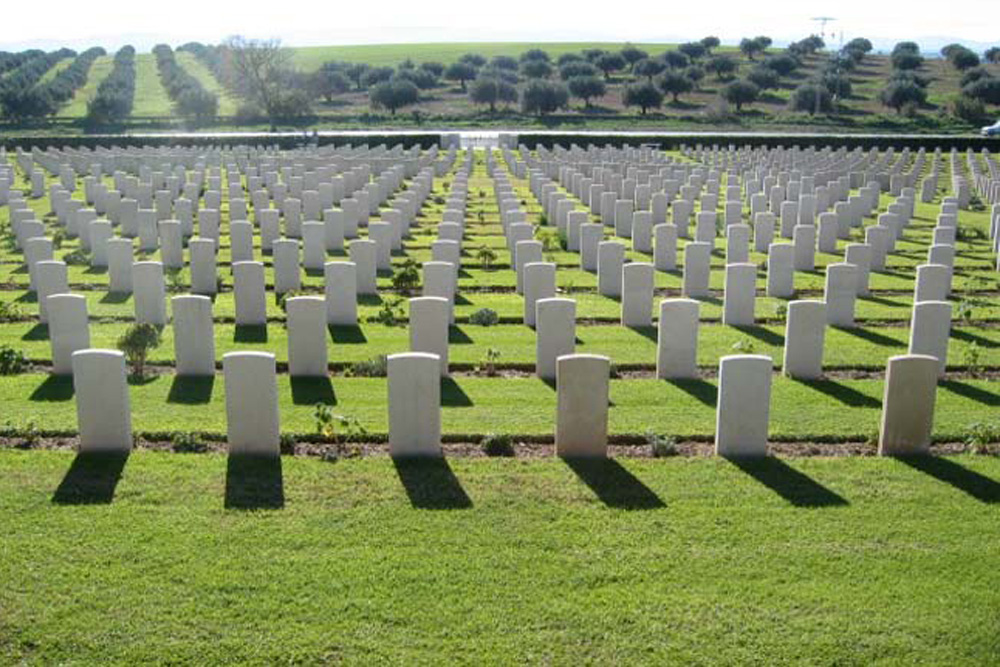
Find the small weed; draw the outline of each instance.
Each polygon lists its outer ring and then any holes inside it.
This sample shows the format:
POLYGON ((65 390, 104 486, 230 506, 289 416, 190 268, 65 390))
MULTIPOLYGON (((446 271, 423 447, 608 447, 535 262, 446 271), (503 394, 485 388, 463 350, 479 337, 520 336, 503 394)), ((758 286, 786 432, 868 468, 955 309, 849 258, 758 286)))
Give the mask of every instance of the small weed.
POLYGON ((511 457, 515 456, 515 452, 513 439, 510 435, 504 434, 486 434, 480 442, 482 450, 487 456, 494 457, 511 457))
POLYGON ((171 448, 174 452, 190 453, 202 453, 208 451, 208 445, 200 438, 198 433, 177 431, 171 434, 170 440, 171 448))
POLYGON ((974 453, 981 454, 985 454, 989 453, 989 445, 992 443, 1000 442, 1000 422, 975 422, 967 427, 967 434, 964 440, 966 445, 974 453))
POLYGON ((750 338, 741 338, 732 345, 730 349, 740 354, 753 354, 756 349, 755 343, 750 338))
POLYGON ((345 377, 387 377, 387 359, 386 355, 379 355, 370 359, 353 363, 345 369, 345 377))
POLYGON ((489 377, 495 377, 497 374, 496 366, 501 356, 501 352, 495 348, 492 347, 488 348, 478 366, 478 371, 489 377))
POLYGON ((678 455, 676 439, 672 436, 668 435, 660 435, 650 431, 645 434, 646 441, 650 448, 650 452, 654 458, 661 458, 678 455))

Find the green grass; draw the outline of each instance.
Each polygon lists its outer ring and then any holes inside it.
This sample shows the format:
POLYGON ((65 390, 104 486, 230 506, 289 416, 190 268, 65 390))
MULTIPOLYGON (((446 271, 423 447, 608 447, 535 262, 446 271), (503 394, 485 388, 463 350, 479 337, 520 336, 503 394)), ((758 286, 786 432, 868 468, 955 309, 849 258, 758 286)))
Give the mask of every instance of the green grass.
MULTIPOLYGON (((829 379, 808 383, 775 376, 773 381, 769 436, 775 441, 865 441, 878 426, 883 388, 881 380, 829 379)), ((463 376, 442 383, 442 429, 447 436, 475 436, 490 432, 552 437, 555 422, 556 392, 552 386, 534 377, 495 378, 463 376)), ((651 431, 685 437, 709 438, 715 431, 716 380, 668 381, 632 378, 611 381, 609 430, 612 434, 639 435, 651 431)), ((225 386, 221 375, 210 381, 186 381, 164 374, 130 387, 133 430, 144 433, 163 433, 178 430, 225 433, 225 386)), ((385 378, 337 378, 291 382, 286 374, 277 378, 282 431, 296 433, 316 433, 312 407, 318 402, 334 405, 335 412, 354 417, 372 434, 387 434, 387 388, 385 378)), ((25 429, 31 422, 44 430, 63 433, 75 431, 76 417, 71 378, 32 373, 6 378, 0 386, 0 399, 14 429, 25 429)), ((959 379, 940 383, 937 398, 934 435, 941 441, 962 441, 972 423, 980 421, 1000 406, 1000 395, 990 380, 959 379)))
POLYGON ((238 103, 220 84, 213 75, 193 54, 183 51, 175 51, 175 57, 178 64, 202 84, 205 90, 216 93, 219 99, 219 115, 226 116, 232 116, 237 111, 238 103))
POLYGON ((983 456, 906 462, 880 459, 800 459, 738 465, 715 459, 626 460, 580 467, 555 460, 526 461, 457 459, 442 465, 398 464, 382 457, 329 463, 286 456, 278 467, 229 462, 222 456, 134 452, 127 462, 74 458, 70 452, 0 451, 0 581, 0 661, 13 664, 274 663, 517 664, 995 664, 1000 658, 996 589, 1000 586, 1000 556, 995 539, 1000 461, 983 456), (283 507, 241 512, 242 507, 283 507))
MULTIPOLYGON (((455 42, 451 43, 382 44, 297 47, 293 48, 293 64, 306 71, 316 71, 325 61, 336 60, 365 63, 377 66, 395 66, 409 58, 415 62, 437 61, 447 64, 458 60, 467 53, 475 53, 490 58, 497 56, 508 56, 517 57, 529 49, 542 48, 554 59, 565 53, 578 52, 591 48, 613 50, 622 48, 625 43, 589 42, 546 42, 540 43, 518 42, 455 42)), ((657 55, 674 45, 666 43, 637 43, 636 46, 657 55)))
POLYGON ((60 72, 68 67, 75 59, 75 57, 68 57, 59 61, 47 71, 44 74, 39 80, 38 84, 44 84, 55 78, 60 72))
POLYGON ((135 59, 136 77, 135 92, 132 117, 169 116, 172 112, 172 104, 160 79, 154 54, 137 54, 135 59))
POLYGON ((75 92, 74 96, 58 113, 59 117, 76 118, 84 118, 87 113, 87 104, 96 96, 98 87, 113 69, 113 55, 106 55, 96 58, 89 69, 86 83, 75 92))

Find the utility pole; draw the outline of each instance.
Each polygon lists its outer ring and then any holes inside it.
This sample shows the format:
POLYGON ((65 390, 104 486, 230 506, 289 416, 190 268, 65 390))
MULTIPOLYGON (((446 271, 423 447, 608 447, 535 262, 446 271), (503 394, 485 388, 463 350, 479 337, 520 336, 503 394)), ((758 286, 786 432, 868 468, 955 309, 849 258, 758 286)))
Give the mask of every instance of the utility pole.
MULTIPOLYGON (((812 18, 811 20, 819 23, 819 36, 825 43, 826 31, 826 25, 830 22, 837 21, 835 17, 821 16, 812 18)), ((816 84, 814 108, 814 115, 819 114, 821 105, 821 93, 823 84, 821 80, 817 80, 816 84)))

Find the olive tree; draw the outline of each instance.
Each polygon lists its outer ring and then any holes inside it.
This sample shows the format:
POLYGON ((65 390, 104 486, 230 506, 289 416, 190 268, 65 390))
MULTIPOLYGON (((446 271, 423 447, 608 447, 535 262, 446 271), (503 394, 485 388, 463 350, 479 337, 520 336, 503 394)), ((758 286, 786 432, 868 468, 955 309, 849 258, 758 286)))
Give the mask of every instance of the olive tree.
POLYGON ((526 113, 533 113, 539 115, 550 113, 567 106, 569 97, 568 91, 565 85, 555 82, 538 79, 527 82, 521 93, 521 102, 522 110, 526 113))
POLYGON ((481 76, 473 81, 469 89, 470 99, 477 104, 488 104, 491 113, 495 112, 497 103, 512 103, 517 101, 518 96, 516 87, 498 77, 492 76, 481 76))
POLYGON ((759 95, 760 90, 756 85, 749 81, 745 80, 737 80, 730 83, 723 88, 722 93, 723 98, 730 103, 735 105, 737 112, 741 112, 743 105, 749 105, 756 101, 759 95))
POLYGON ((674 103, 678 103, 680 95, 693 91, 694 85, 690 78, 678 72, 668 71, 658 80, 659 88, 665 93, 671 95, 674 103))
POLYGON ((663 93, 653 84, 649 82, 636 84, 627 86, 624 92, 623 101, 626 106, 636 106, 640 107, 642 116, 646 114, 648 109, 652 108, 656 109, 663 105, 663 93))
POLYGON ((459 82, 463 92, 466 92, 466 82, 472 80, 476 77, 476 68, 471 64, 463 62, 455 62, 448 66, 444 72, 444 76, 447 80, 459 82))
POLYGON ((916 106, 922 104, 926 101, 926 91, 921 87, 915 83, 901 80, 896 81, 892 81, 881 91, 880 96, 881 101, 888 107, 893 108, 898 113, 902 113, 904 108, 916 106))
POLYGON ((567 86, 569 91, 573 96, 583 100, 586 107, 591 107, 590 100, 597 97, 603 97, 606 93, 606 84, 600 77, 593 75, 586 75, 570 78, 567 82, 567 86))
POLYGON ((606 80, 609 80, 611 72, 622 70, 625 66, 625 60, 619 53, 605 53, 596 60, 595 64, 604 74, 606 80))
POLYGON ((394 78, 388 81, 378 83, 369 90, 369 96, 370 104, 375 108, 383 108, 389 110, 393 116, 399 108, 414 104, 419 100, 419 92, 417 86, 410 81, 400 78, 394 78))

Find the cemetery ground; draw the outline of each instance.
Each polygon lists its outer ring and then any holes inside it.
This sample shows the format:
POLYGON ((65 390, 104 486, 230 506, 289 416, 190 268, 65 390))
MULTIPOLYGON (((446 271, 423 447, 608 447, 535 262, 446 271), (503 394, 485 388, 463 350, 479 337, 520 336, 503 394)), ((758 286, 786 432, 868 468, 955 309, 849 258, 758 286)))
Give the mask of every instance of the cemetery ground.
POLYGON ((534 460, 451 458, 442 464, 394 464, 387 456, 330 461, 282 456, 279 484, 261 487, 276 471, 227 470, 226 456, 135 451, 128 459, 74 466, 71 452, 0 450, 0 662, 36 664, 239 663, 449 663, 662 664, 666 661, 702 664, 993 664, 1000 654, 997 626, 1000 549, 995 538, 1000 463, 994 456, 941 457, 924 462, 868 458, 797 458, 742 465, 712 458, 614 459, 586 467, 554 459, 534 460))
MULTIPOLYGON (((266 265, 267 326, 236 326, 228 195, 222 197, 218 266, 222 287, 213 308, 216 360, 233 350, 268 351, 278 357, 278 401, 286 456, 264 463, 225 456, 226 408, 223 375, 193 380, 176 377, 172 325, 149 357, 149 374, 128 386, 137 447, 129 456, 73 454, 77 424, 72 379, 53 375, 48 327, 40 323, 22 253, 12 246, 7 207, 0 208, 0 343, 25 352, 29 368, 0 382, 0 662, 54 663, 498 662, 607 663, 990 664, 1000 660, 1000 544, 995 538, 1000 476, 995 437, 980 431, 1000 419, 1000 292, 988 232, 989 212, 976 206, 960 212, 947 373, 937 387, 933 456, 913 459, 871 458, 881 407, 886 360, 907 350, 916 266, 924 263, 952 167, 945 156, 934 203, 920 203, 885 271, 871 273, 871 296, 857 298, 857 328, 827 328, 823 380, 796 380, 780 375, 788 300, 757 295, 753 327, 721 324, 726 237, 715 238, 709 295, 701 300, 697 380, 656 380, 656 327, 623 327, 620 300, 598 294, 597 279, 544 223, 537 227, 546 260, 557 264, 558 295, 577 300, 576 351, 608 355, 616 366, 610 388, 609 432, 619 457, 593 462, 563 461, 552 454, 556 388, 535 376, 535 332, 526 326, 485 155, 479 150, 469 177, 462 259, 449 345, 452 377, 442 380, 442 429, 447 457, 436 461, 394 460, 387 455, 386 379, 361 372, 375 356, 409 350, 407 296, 386 272, 378 276, 378 296, 359 297, 359 326, 329 329, 330 378, 290 379, 285 311, 274 295, 274 260, 254 237, 254 257, 266 265), (767 354, 775 361, 768 437, 779 456, 745 462, 705 456, 714 433, 719 359, 734 352, 767 354), (487 433, 513 436, 517 457, 487 458, 478 445, 487 433), (317 402, 350 419, 349 431, 318 433, 317 402), (651 457, 650 434, 675 438, 681 456, 651 457), (497 325, 474 324, 469 317, 484 307, 497 311, 497 325), (496 254, 485 267, 481 248, 496 254)), ((67 262, 70 291, 87 297, 92 346, 112 349, 133 319, 134 299, 110 293, 108 270, 91 268, 76 239, 62 237, 54 255, 67 262)), ((463 153, 435 185, 393 267, 428 260, 463 153)), ((794 272, 797 298, 823 299, 824 270, 864 235, 856 229, 830 253, 816 253, 816 270, 794 272)), ((527 184, 497 159, 533 224, 549 222, 527 184)), ((655 302, 681 293, 680 270, 656 272, 655 302)), ((26 199, 51 235, 58 229, 47 198, 26 199)), ((189 292, 192 277, 187 268, 168 274, 168 297, 189 292)), ((323 295, 323 274, 304 272, 301 295, 323 295)), ((750 248, 762 291, 767 257, 750 248)), ((650 261, 629 245, 628 260, 650 261)), ((19 168, 15 188, 31 188, 19 168)), ((878 212, 894 199, 883 193, 878 212)), ((161 260, 160 251, 135 256, 161 260)))

